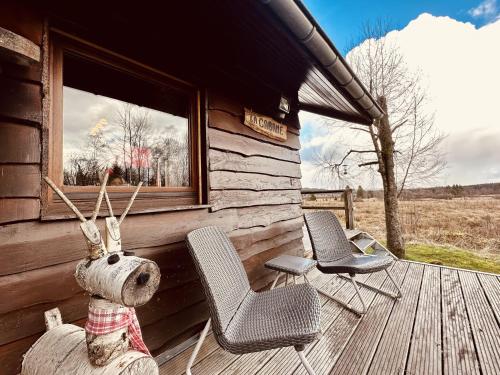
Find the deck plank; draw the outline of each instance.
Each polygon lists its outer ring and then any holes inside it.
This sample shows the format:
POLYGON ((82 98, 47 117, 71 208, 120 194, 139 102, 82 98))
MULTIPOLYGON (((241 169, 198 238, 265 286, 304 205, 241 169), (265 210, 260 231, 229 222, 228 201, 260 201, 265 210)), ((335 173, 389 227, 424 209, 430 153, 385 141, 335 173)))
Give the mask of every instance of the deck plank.
POLYGON ((479 281, 477 273, 463 271, 459 271, 459 276, 464 296, 466 303, 466 307, 470 321, 475 344, 479 361, 483 374, 500 374, 500 330, 494 314, 489 304, 483 288, 479 281))
POLYGON ((211 374, 215 375, 220 373, 222 371, 228 366, 242 356, 233 354, 226 351, 221 348, 219 348, 206 357, 196 365, 192 367, 192 374, 211 374))
POLYGON ((500 323, 500 281, 498 277, 491 275, 481 274, 477 274, 480 282, 493 310, 498 322, 500 323))
POLYGON ((235 375, 244 374, 254 374, 267 363, 270 359, 274 357, 279 350, 280 349, 271 350, 260 352, 247 354, 243 356, 241 356, 220 373, 226 375, 231 374, 235 375))
MULTIPOLYGON (((395 300, 381 294, 376 294, 372 301, 371 305, 364 317, 360 320, 359 324, 344 350, 330 373, 332 375, 340 375, 349 373, 358 374, 365 374, 369 367, 378 344, 395 303, 395 300)), ((408 263, 398 262, 394 267, 392 273, 396 282, 401 285, 405 279, 408 267, 408 263)), ((395 290, 390 280, 387 277, 382 285, 383 290, 395 290)), ((405 285, 405 292, 409 292, 407 287, 405 285)))
MULTIPOLYGON (((293 348, 283 348, 262 370, 258 372, 259 375, 270 374, 290 374, 301 365, 298 356, 293 348)), ((323 336, 326 338, 329 327, 336 319, 343 309, 338 304, 323 297, 327 302, 323 307, 321 320, 323 336)), ((333 277, 332 281, 338 285, 333 291, 330 287, 329 293, 345 301, 350 301, 355 292, 346 281, 337 277, 333 277)), ((305 353, 309 361, 313 362, 312 353, 317 352, 315 351, 322 339, 321 339, 307 346, 305 353)), ((362 280, 367 280, 370 275, 365 275, 362 280)), ((355 317, 352 321, 351 328, 355 323, 355 317)))
MULTIPOLYGON (((309 349, 307 356, 312 366, 318 374, 324 374, 329 372, 336 362, 345 348, 350 338, 354 333, 361 320, 358 316, 340 306, 334 302, 330 302, 339 312, 338 316, 315 346, 309 349)), ((361 308, 361 304, 351 283, 348 283, 342 292, 347 293, 349 297, 343 300, 348 300, 354 307, 361 308)), ((378 272, 369 276, 367 283, 376 287, 380 287, 386 278, 385 273, 378 272)), ((361 288, 361 293, 369 307, 375 295, 371 290, 365 288, 361 288)), ((304 367, 300 365, 293 374, 306 374, 304 367)), ((358 277, 359 281, 363 281, 360 274, 358 277)))
POLYGON ((394 306, 369 368, 368 374, 375 375, 399 374, 405 369, 406 361, 410 343, 411 335, 419 298, 419 292, 423 274, 424 266, 419 264, 410 264, 402 288, 402 297, 394 306))
MULTIPOLYGON (((369 306, 367 314, 361 319, 336 303, 321 296, 323 337, 306 348, 306 355, 317 374, 410 374, 500 374, 500 280, 497 276, 412 262, 399 261, 396 265, 406 270, 406 275, 397 269, 392 273, 402 285, 403 297, 396 302, 361 286, 361 291, 369 306)), ((210 333, 202 347, 193 370, 193 374, 216 375, 237 375, 306 374, 293 348, 287 348, 236 356, 223 351, 210 333)), ((309 275, 312 283, 325 289, 357 307, 361 307, 352 285, 344 280, 312 270, 309 275)), ((160 367, 160 374, 179 375, 184 373, 193 345, 160 367)), ((370 285, 389 287, 384 272, 370 275, 358 275, 359 280, 365 279, 370 285)))
MULTIPOLYGON (((160 367, 159 375, 180 375, 186 372, 186 366, 196 343, 188 348, 177 355, 168 361, 160 367)), ((210 333, 206 338, 198 354, 196 359, 195 364, 201 361, 219 348, 219 346, 216 341, 212 333, 210 333)))
POLYGON ((480 374, 479 365, 475 349, 471 330, 461 286, 457 270, 441 268, 442 302, 443 342, 443 369, 444 374, 480 374))
POLYGON ((441 330, 441 308, 440 285, 440 267, 425 265, 419 300, 410 347, 410 351, 406 368, 406 373, 431 375, 436 374, 442 374, 441 330))

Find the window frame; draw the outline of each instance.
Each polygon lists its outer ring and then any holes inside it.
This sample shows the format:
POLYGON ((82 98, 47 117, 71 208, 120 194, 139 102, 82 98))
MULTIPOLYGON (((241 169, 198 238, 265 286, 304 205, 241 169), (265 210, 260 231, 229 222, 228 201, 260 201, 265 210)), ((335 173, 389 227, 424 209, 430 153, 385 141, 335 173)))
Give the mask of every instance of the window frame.
MULTIPOLYGON (((47 125, 46 140, 43 145, 44 162, 43 169, 52 180, 77 206, 85 216, 92 211, 100 186, 73 186, 63 185, 63 56, 65 51, 77 56, 112 68, 137 78, 180 91, 188 95, 190 99, 189 130, 189 143, 191 159, 190 187, 163 187, 151 186, 143 187, 138 195, 130 213, 143 213, 176 210, 202 205, 202 198, 201 143, 201 91, 196 86, 128 58, 69 35, 53 31, 50 35, 48 70, 48 88, 50 100, 47 125)), ((52 190, 45 188, 42 198, 42 220, 66 219, 76 217, 52 190)), ((108 186, 107 190, 115 213, 119 214, 125 206, 136 187, 108 186)), ((102 204, 101 214, 107 214, 107 208, 102 204)))

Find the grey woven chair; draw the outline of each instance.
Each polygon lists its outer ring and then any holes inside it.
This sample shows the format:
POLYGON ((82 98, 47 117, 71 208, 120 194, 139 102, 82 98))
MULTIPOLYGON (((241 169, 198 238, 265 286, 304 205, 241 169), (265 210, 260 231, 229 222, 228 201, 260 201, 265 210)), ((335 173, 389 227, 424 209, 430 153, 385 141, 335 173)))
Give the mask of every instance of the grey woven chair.
POLYGON ((191 375, 190 369, 212 323, 214 336, 222 348, 234 354, 242 354, 290 346, 294 346, 306 370, 312 375, 314 372, 303 353, 305 346, 320 337, 320 303, 316 290, 308 284, 295 285, 258 293, 252 290, 241 261, 231 242, 223 231, 216 227, 207 227, 191 231, 187 237, 188 248, 193 259, 205 292, 211 316, 204 328, 187 365, 186 374, 191 375))
POLYGON ((318 211, 304 214, 306 224, 311 241, 314 257, 317 261, 317 268, 322 272, 328 274, 336 274, 351 281, 362 304, 363 309, 359 310, 331 295, 319 289, 320 293, 341 304, 345 307, 354 312, 361 315, 366 313, 367 308, 359 289, 358 283, 377 292, 393 298, 400 298, 402 294, 397 284, 392 277, 388 270, 394 260, 391 256, 378 256, 363 254, 354 254, 351 245, 346 236, 343 229, 336 216, 330 211, 318 211), (372 286, 355 280, 355 274, 363 274, 376 272, 384 269, 389 278, 397 289, 397 294, 395 295, 372 286), (339 275, 343 273, 349 274, 347 276, 339 275))

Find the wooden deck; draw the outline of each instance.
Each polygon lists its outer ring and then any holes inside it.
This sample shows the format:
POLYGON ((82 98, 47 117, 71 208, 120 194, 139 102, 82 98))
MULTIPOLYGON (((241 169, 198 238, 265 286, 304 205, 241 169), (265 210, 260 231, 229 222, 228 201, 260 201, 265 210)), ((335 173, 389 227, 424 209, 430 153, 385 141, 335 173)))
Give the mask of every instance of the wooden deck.
MULTIPOLYGON (((323 338, 306 348, 306 354, 317 374, 500 374, 500 281, 499 276, 403 261, 398 261, 391 270, 402 287, 403 297, 398 302, 362 287, 362 293, 370 305, 367 313, 362 319, 337 304, 322 297, 322 320, 323 338)), ((192 370, 193 374, 209 375, 214 374, 306 374, 293 348, 288 348, 238 356, 223 351, 210 334, 204 343, 192 370)), ((345 300, 352 300, 353 306, 361 307, 352 286, 334 276, 323 275, 314 270, 310 275, 314 284, 326 288, 333 294, 345 300)), ((185 366, 193 348, 191 346, 161 366, 160 373, 164 375, 184 374, 185 366)), ((390 289, 390 285, 384 273, 357 277, 372 285, 390 289)))

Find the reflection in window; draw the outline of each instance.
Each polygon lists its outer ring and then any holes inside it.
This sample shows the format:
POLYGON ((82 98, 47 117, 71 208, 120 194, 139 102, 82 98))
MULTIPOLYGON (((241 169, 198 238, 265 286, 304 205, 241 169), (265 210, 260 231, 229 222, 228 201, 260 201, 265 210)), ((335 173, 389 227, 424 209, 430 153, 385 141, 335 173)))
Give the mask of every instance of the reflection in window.
POLYGON ((99 185, 100 173, 107 167, 110 171, 109 185, 122 186, 136 185, 142 180, 145 186, 184 187, 191 185, 190 176, 191 155, 190 151, 189 124, 190 102, 187 94, 159 84, 148 82, 114 69, 71 56, 65 56, 63 72, 63 154, 64 184, 78 186, 99 185))

